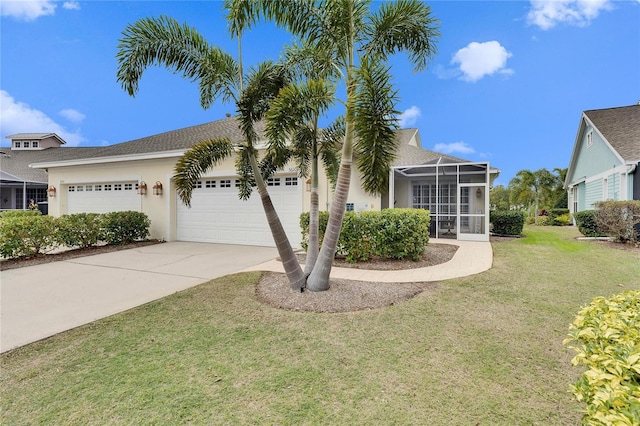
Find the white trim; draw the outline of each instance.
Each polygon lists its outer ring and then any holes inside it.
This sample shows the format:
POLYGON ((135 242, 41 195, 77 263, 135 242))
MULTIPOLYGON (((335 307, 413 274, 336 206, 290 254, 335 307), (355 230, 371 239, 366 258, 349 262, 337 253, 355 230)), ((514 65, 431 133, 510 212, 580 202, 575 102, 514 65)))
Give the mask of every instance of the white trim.
POLYGON ((58 185, 72 185, 79 184, 114 183, 135 182, 139 182, 142 180, 140 175, 136 176, 115 176, 104 178, 79 178, 68 180, 60 180, 58 185))
POLYGON ((598 174, 583 178, 579 181, 571 183, 574 185, 576 185, 582 182, 589 183, 607 178, 613 174, 622 173, 626 173, 627 171, 626 166, 622 165, 607 170, 598 174))

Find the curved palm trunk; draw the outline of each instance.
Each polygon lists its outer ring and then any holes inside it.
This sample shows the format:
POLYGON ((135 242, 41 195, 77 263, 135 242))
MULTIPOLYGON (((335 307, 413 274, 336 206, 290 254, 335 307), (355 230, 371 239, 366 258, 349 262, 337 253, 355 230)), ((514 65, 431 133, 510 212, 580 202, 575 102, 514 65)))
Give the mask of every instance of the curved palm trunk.
POLYGON ((260 172, 255 156, 251 153, 250 161, 265 214, 277 249, 290 284, 291 288, 295 290, 302 290, 305 286, 305 276, 289 241, 269 195, 268 191, 260 172))
POLYGON ((309 275, 312 271, 317 261, 319 252, 319 199, 317 186, 312 183, 312 187, 310 197, 310 210, 309 233, 309 240, 305 265, 305 275, 309 275))

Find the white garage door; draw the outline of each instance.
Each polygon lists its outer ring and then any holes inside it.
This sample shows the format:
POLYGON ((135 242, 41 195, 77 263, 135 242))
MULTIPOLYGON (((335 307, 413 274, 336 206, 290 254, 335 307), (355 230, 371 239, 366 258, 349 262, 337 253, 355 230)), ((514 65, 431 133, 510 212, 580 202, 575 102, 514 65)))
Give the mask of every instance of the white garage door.
MULTIPOLYGON (((236 178, 205 178, 198 183, 192 194, 191 208, 186 207, 178 198, 177 213, 177 240, 184 241, 269 246, 275 246, 265 215, 259 195, 255 190, 249 200, 244 201, 239 199, 236 178)), ((268 179, 269 194, 291 243, 294 248, 300 247, 301 236, 299 218, 302 208, 301 187, 296 176, 281 176, 268 179)))
POLYGON ((116 211, 128 211, 126 210, 140 211, 141 207, 141 197, 137 192, 137 182, 113 182, 109 183, 68 185, 67 189, 67 214, 80 213, 106 213, 116 211))

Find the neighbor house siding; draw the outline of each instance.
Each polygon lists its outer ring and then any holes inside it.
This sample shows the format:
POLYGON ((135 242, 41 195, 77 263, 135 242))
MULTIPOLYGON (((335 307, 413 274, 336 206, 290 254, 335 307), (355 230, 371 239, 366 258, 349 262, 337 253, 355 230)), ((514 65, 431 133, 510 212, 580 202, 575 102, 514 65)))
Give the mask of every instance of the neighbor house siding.
POLYGON ((577 180, 583 177, 587 177, 597 175, 622 165, 621 161, 600 136, 596 130, 591 126, 586 126, 586 129, 582 137, 581 146, 577 159, 575 168, 573 174, 573 181, 577 180), (588 148, 587 143, 587 136, 591 131, 593 143, 588 148))
POLYGON ((602 201, 603 193, 603 179, 597 179, 590 182, 585 183, 584 204, 584 209, 591 210, 589 209, 594 209, 594 202, 602 201))

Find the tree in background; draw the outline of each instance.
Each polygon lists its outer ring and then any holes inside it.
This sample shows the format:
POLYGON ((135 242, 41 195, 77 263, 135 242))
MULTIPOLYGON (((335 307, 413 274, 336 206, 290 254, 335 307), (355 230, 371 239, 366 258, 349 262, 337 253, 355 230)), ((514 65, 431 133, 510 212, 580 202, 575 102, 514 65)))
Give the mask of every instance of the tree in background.
POLYGON ((497 186, 492 188, 490 192, 490 206, 492 210, 503 211, 507 211, 511 210, 510 195, 510 190, 502 185, 497 186))
POLYGON ((519 171, 509 184, 510 196, 510 204, 527 206, 528 215, 531 216, 531 211, 532 205, 535 209, 534 214, 536 220, 539 212, 540 204, 545 205, 552 195, 553 176, 547 169, 543 168, 533 172, 526 169, 519 171))

